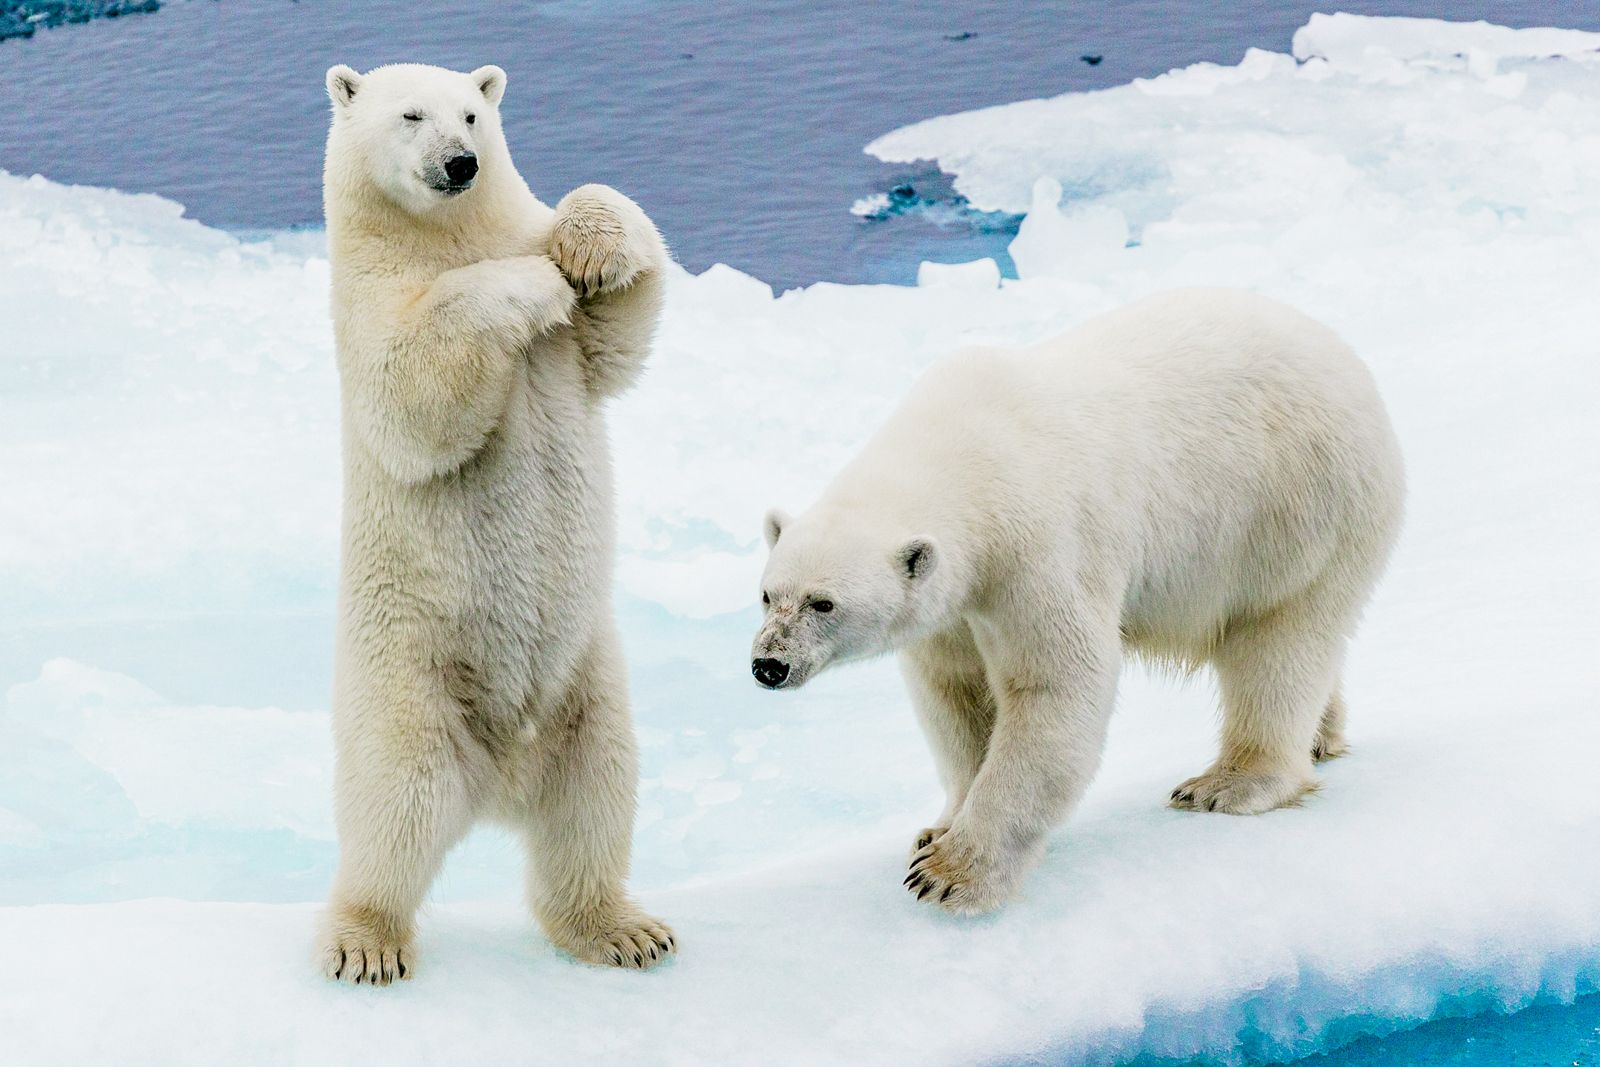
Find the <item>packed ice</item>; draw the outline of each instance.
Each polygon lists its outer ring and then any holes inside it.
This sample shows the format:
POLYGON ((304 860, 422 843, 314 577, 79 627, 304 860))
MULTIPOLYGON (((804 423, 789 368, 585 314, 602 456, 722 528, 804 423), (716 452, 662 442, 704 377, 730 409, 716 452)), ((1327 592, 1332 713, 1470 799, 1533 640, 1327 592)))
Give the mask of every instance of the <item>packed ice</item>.
POLYGON ((1120 87, 933 119, 884 135, 868 149, 888 161, 935 160, 977 210, 1025 214, 1005 280, 994 260, 922 266, 916 287, 816 285, 783 293, 727 267, 675 276, 649 375, 613 409, 620 531, 618 595, 643 758, 633 883, 681 935, 682 958, 646 976, 583 968, 546 947, 520 909, 517 847, 486 831, 453 856, 422 923, 419 977, 389 990, 334 988, 312 975, 310 935, 333 862, 326 688, 339 498, 336 380, 326 310, 328 266, 312 235, 243 240, 191 222, 169 201, 0 174, 0 274, 6 355, 0 374, 0 988, 0 1062, 135 1063, 622 1057, 641 1062, 1273 1061, 1451 1013, 1560 1001, 1600 988, 1600 792, 1593 787, 1600 729, 1593 650, 1600 641, 1600 339, 1600 34, 1316 15, 1285 56, 1259 51, 1120 87), (916 904, 899 886, 909 838, 941 805, 935 775, 892 662, 841 670, 792 695, 759 693, 747 677, 764 509, 804 506, 932 360, 964 343, 1025 344, 1159 288, 1198 283, 1246 286, 1287 301, 1335 326, 1372 365, 1402 438, 1412 489, 1406 534, 1351 653, 1351 756, 1322 769, 1323 789, 1300 807, 1245 820, 1167 810, 1168 789, 1209 762, 1215 731, 1211 683, 1128 670, 1103 771, 1014 906, 989 919, 955 922, 916 904))

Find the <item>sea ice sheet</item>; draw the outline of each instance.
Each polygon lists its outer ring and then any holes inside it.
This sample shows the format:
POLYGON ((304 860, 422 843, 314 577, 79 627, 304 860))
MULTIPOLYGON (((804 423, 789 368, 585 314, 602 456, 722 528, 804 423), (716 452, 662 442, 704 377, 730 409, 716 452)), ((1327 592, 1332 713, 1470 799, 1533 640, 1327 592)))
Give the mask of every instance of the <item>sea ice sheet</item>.
MULTIPOLYGON (((165 201, 0 175, 0 267, 9 356, 0 367, 0 638, 0 947, 0 1061, 43 1063, 369 1058, 502 1061, 512 1049, 556 1061, 600 1051, 641 1061, 964 1062, 1038 1057, 1107 1064, 1139 1056, 1255 1063, 1452 1011, 1570 998, 1600 984, 1600 793, 1595 787, 1600 498, 1600 300, 1600 41, 1593 35, 1338 17, 1313 19, 1288 57, 1254 51, 1235 67, 1203 65, 1128 86, 931 120, 884 136, 871 149, 886 159, 936 158, 978 209, 1028 213, 1012 251, 1021 278, 997 283, 992 263, 924 271, 920 288, 820 285, 783 294, 726 267, 674 278, 651 372, 614 410, 621 546, 618 596, 644 753, 634 883, 682 935, 683 958, 649 976, 610 974, 566 962, 533 935, 517 904, 518 859, 509 840, 484 834, 452 859, 424 922, 417 981, 385 991, 329 988, 310 974, 308 940, 332 859, 325 701, 271 696, 325 632, 335 561, 338 498, 336 388, 325 310, 327 265, 298 235, 246 243, 187 221, 165 201), (1353 752, 1303 807, 1245 820, 1167 811, 1167 789, 1211 757, 1212 687, 1129 671, 1102 774, 1013 907, 990 919, 957 923, 916 905, 898 887, 907 843, 939 806, 934 776, 891 664, 845 669, 792 696, 756 692, 745 667, 765 507, 804 505, 936 356, 964 343, 1024 344, 1162 287, 1239 284, 1294 303, 1338 328, 1373 366, 1407 452, 1412 490, 1407 532, 1350 657, 1353 752), (196 648, 233 650, 209 666, 196 648)), ((327 665, 306 661, 307 693, 319 693, 327 665)))

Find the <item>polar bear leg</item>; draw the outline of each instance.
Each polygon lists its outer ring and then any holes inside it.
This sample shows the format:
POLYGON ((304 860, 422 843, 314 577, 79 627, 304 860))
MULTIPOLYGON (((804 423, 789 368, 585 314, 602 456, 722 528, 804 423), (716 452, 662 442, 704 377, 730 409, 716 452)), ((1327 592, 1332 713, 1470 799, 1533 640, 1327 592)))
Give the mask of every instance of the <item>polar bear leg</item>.
POLYGON ((618 394, 631 385, 643 367, 659 317, 669 256, 658 231, 646 214, 632 201, 611 187, 593 184, 577 188, 562 199, 553 212, 549 244, 550 255, 580 295, 580 313, 574 319, 592 394, 599 399, 618 394))
POLYGON ((372 696, 372 702, 396 710, 372 727, 342 730, 337 772, 339 867, 322 933, 319 964, 327 977, 348 982, 386 985, 395 978, 411 978, 415 967, 412 942, 414 917, 449 848, 465 834, 471 820, 471 794, 448 733, 449 697, 423 683, 410 695, 401 695, 391 681, 387 697, 372 696))
POLYGON ((1293 803, 1315 786, 1311 762, 1321 725, 1334 699, 1345 641, 1342 621, 1293 605, 1261 619, 1231 628, 1213 656, 1225 707, 1220 756, 1206 772, 1179 785, 1172 793, 1173 807, 1238 814, 1256 814, 1293 803))
MULTIPOLYGON (((1019 616, 994 629, 979 631, 979 645, 989 667, 997 713, 985 759, 948 831, 913 855, 906 884, 914 894, 962 914, 991 911, 1011 898, 1023 875, 1042 851, 1046 834, 1081 798, 1098 766, 1114 701, 1121 649, 1115 604, 1048 602, 1014 605, 1019 616)), ((1018 583, 1026 588, 1051 588, 1050 577, 1041 573, 1036 580, 1018 583)))
POLYGON ((599 399, 622 393, 639 376, 649 352, 664 295, 664 280, 660 268, 647 268, 634 273, 627 287, 603 291, 582 301, 574 320, 592 394, 599 399))
POLYGON ((948 830, 984 760, 997 711, 981 656, 968 625, 963 621, 949 631, 932 636, 907 647, 901 654, 901 665, 917 714, 934 756, 947 797, 945 808, 933 825, 920 831, 914 841, 913 852, 925 847, 948 830))
POLYGON ((556 736, 539 740, 538 790, 522 818, 529 862, 529 900, 534 913, 552 943, 590 963, 648 969, 676 949, 672 929, 643 912, 626 893, 637 785, 637 752, 627 703, 626 673, 614 631, 607 624, 586 657, 548 734, 556 736))

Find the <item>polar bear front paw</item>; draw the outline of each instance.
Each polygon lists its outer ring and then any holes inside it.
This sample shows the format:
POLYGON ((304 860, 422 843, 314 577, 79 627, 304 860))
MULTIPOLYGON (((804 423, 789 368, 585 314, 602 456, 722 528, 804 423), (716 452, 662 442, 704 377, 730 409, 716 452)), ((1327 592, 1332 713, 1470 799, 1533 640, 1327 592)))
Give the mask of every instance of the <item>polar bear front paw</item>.
POLYGON ((642 272, 657 266, 663 254, 660 237, 651 221, 633 201, 615 190, 603 185, 586 185, 572 191, 557 205, 549 254, 580 296, 587 297, 626 287, 642 272))
POLYGON ((1178 809, 1242 815, 1259 814, 1280 807, 1294 805, 1307 793, 1315 790, 1317 784, 1313 780, 1281 772, 1257 771, 1229 768, 1214 768, 1206 773, 1186 780, 1171 792, 1170 805, 1178 809))
POLYGON ((635 908, 613 917, 593 916, 572 924, 568 932, 551 932, 552 941, 577 958, 592 964, 644 970, 652 968, 676 951, 675 933, 667 925, 635 908))
POLYGON ((356 908, 339 908, 328 918, 319 950, 319 966, 326 978, 355 984, 388 985, 396 979, 409 980, 414 972, 414 953, 408 926, 368 909, 356 908))
POLYGON ((570 322, 577 295, 559 268, 549 256, 527 256, 499 263, 510 270, 504 280, 508 299, 517 318, 530 324, 535 337, 570 322))
POLYGON ((902 884, 920 900, 928 900, 958 914, 979 914, 997 909, 1009 898, 1014 879, 1011 864, 993 858, 963 842, 957 835, 947 831, 915 851, 910 862, 910 872, 902 884))

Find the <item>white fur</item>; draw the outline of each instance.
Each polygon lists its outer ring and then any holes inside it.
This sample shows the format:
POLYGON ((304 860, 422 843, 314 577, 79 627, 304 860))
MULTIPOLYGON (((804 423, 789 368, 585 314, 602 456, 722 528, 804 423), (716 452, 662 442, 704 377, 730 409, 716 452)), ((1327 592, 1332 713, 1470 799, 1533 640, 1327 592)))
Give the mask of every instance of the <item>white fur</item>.
POLYGON ((497 118, 505 74, 492 66, 467 74, 407 64, 361 74, 336 66, 327 77, 334 113, 328 144, 325 191, 344 426, 345 503, 334 710, 340 863, 320 952, 329 976, 382 983, 413 972, 413 918, 447 850, 480 818, 506 822, 527 840, 531 907, 554 942, 585 961, 648 967, 675 945, 669 930, 639 910, 625 892, 636 788, 636 759, 622 663, 610 606, 613 536, 609 449, 601 406, 637 375, 657 320, 666 252, 653 226, 632 201, 603 186, 583 186, 551 210, 536 200, 512 164, 497 118), (436 189, 444 161, 470 150, 481 168, 464 193, 436 189))
POLYGON ((762 584, 767 613, 752 655, 787 663, 794 686, 832 663, 896 649, 947 789, 947 809, 915 842, 908 887, 962 913, 990 910, 1008 899, 1042 848, 1046 831, 1074 807, 1097 769, 1124 650, 1188 669, 1210 663, 1219 675, 1225 710, 1220 756, 1205 773, 1173 790, 1175 806, 1244 814, 1290 804, 1314 786, 1312 761, 1344 752, 1340 665, 1348 636, 1387 559, 1401 522, 1405 478, 1396 440, 1368 371, 1331 331, 1287 307, 1234 290, 1185 290, 1152 297, 1031 349, 965 351, 938 365, 809 511, 795 520, 775 511, 766 522, 772 549, 762 584))

